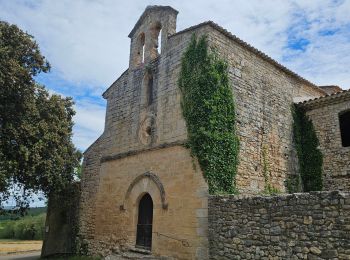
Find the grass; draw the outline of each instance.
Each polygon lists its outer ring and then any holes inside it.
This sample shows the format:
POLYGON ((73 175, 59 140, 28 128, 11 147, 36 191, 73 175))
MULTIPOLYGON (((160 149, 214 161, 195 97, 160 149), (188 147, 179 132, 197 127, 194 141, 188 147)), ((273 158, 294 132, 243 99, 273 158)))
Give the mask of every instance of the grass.
POLYGON ((0 242, 0 255, 5 254, 17 253, 33 251, 40 251, 42 246, 42 241, 34 240, 35 241, 31 240, 22 241, 24 240, 19 240, 1 239, 0 242))

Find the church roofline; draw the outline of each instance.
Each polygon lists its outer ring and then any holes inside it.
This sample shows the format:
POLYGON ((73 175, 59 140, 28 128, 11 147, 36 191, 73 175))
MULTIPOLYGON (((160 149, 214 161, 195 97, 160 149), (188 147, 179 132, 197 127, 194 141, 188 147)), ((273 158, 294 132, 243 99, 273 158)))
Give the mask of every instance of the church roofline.
POLYGON ((327 95, 316 98, 311 99, 301 102, 297 103, 297 105, 309 110, 327 105, 330 105, 350 100, 350 89, 346 90, 343 90, 343 91, 327 95))
POLYGON ((254 53, 266 61, 275 66, 279 69, 292 76, 311 86, 313 88, 318 91, 323 95, 327 94, 324 90, 318 87, 318 86, 297 74, 284 66, 261 51, 252 46, 248 43, 242 40, 228 31, 224 28, 212 21, 207 21, 187 28, 183 30, 169 36, 169 38, 171 38, 177 35, 191 31, 199 28, 205 26, 210 26, 220 32, 246 49, 254 53))
POLYGON ((111 85, 103 92, 102 97, 106 99, 106 94, 113 85, 118 81, 119 81, 119 79, 123 77, 127 72, 128 74, 129 69, 126 69, 111 85))
POLYGON ((147 6, 145 10, 140 17, 131 31, 128 36, 130 38, 132 37, 135 32, 142 23, 144 19, 149 13, 150 12, 154 10, 168 10, 176 13, 177 15, 178 13, 178 11, 170 6, 164 6, 154 5, 150 5, 152 6, 147 6))
POLYGON ((324 86, 319 86, 322 90, 326 91, 328 95, 331 94, 341 92, 344 90, 342 88, 336 85, 326 85, 324 86))

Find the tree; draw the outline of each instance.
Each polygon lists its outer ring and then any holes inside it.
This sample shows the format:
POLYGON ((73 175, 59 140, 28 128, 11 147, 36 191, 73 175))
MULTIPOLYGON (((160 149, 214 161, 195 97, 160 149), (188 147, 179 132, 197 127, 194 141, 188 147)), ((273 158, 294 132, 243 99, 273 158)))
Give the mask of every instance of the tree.
POLYGON ((64 190, 74 179, 74 170, 79 164, 81 154, 74 146, 72 142, 72 129, 73 125, 72 118, 75 113, 73 109, 73 102, 71 98, 64 98, 58 95, 50 95, 46 89, 35 82, 34 77, 39 73, 49 71, 50 66, 45 57, 41 55, 38 45, 34 40, 32 36, 24 32, 16 26, 0 20, 0 198, 1 202, 5 201, 10 195, 14 196, 18 207, 22 210, 29 206, 29 194, 41 191, 47 196, 64 190))

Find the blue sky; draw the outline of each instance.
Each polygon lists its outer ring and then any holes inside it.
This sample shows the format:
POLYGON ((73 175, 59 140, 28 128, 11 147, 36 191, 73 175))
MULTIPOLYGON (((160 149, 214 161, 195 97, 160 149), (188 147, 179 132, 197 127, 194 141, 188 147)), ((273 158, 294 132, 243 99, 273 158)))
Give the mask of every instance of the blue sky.
POLYGON ((37 81, 45 85, 51 92, 74 97, 77 114, 75 115, 74 142, 79 149, 84 150, 103 132, 105 112, 105 102, 100 95, 128 67, 129 43, 128 34, 147 5, 151 4, 170 5, 179 11, 177 28, 180 30, 207 20, 212 20, 307 79, 319 85, 336 84, 346 89, 350 87, 350 0, 325 0, 315 1, 311 0, 295 1, 254 0, 246 1, 224 0, 211 1, 197 0, 187 1, 183 0, 159 1, 73 0, 62 0, 58 1, 46 0, 0 0, 0 19, 16 24, 34 36, 40 46, 42 52, 52 64, 51 73, 38 75, 37 81))

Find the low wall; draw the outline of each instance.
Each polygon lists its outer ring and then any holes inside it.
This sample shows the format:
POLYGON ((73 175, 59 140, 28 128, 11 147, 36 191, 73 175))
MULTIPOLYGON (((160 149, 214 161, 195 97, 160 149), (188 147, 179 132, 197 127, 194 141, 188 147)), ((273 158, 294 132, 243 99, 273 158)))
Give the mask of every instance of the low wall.
POLYGON ((71 187, 66 190, 64 197, 51 197, 49 200, 45 228, 45 233, 41 255, 41 257, 47 257, 57 255, 64 255, 75 254, 76 250, 76 238, 78 230, 79 205, 80 189, 80 183, 74 183, 71 187))
POLYGON ((321 192, 301 193, 268 197, 259 196, 242 198, 238 196, 209 196, 209 246, 210 259, 350 259, 350 192, 333 191, 331 192, 321 192))

